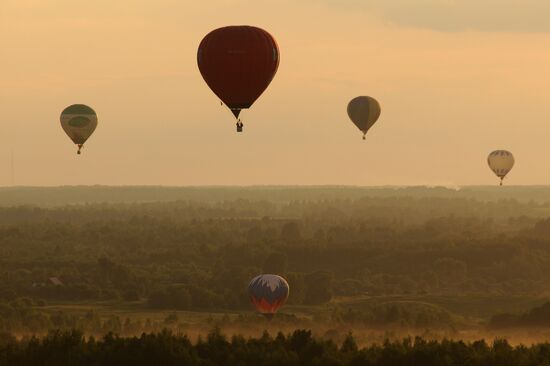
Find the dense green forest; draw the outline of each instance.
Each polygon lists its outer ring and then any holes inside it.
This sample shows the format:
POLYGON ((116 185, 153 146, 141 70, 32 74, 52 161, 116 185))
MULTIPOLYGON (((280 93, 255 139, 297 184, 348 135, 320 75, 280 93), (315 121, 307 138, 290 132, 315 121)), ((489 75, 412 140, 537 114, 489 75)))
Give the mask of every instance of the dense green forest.
MULTIPOLYGON (((471 187, 458 190, 442 188, 253 187, 249 188, 69 187, 65 188, 7 188, 0 190, 0 330, 22 333, 75 328, 89 333, 156 331, 167 325, 188 323, 185 313, 229 314, 224 324, 249 323, 256 321, 245 290, 250 279, 261 272, 284 275, 290 286, 290 298, 275 321, 309 327, 322 322, 374 329, 397 327, 452 330, 471 327, 486 329, 549 325, 544 308, 550 288, 550 187, 471 187), (114 309, 129 308, 149 314, 163 313, 160 319, 128 317, 127 313, 98 311, 94 303, 114 309), (26 194, 37 203, 23 202, 26 194)), ((222 321, 215 317, 209 324, 222 321)))
POLYGON ((235 334, 229 339, 216 329, 193 344, 187 336, 175 335, 167 331, 156 334, 143 334, 138 337, 122 338, 110 333, 100 339, 87 339, 78 331, 67 332, 55 331, 40 339, 34 337, 18 341, 14 338, 6 335, 0 338, 0 366, 17 366, 106 365, 127 366, 152 365, 179 365, 270 366, 310 366, 376 366, 380 365, 419 366, 535 366, 548 365, 550 358, 550 344, 545 343, 529 346, 512 346, 505 340, 495 340, 491 345, 482 340, 468 343, 450 340, 430 341, 417 337, 360 348, 350 333, 340 345, 330 340, 320 340, 313 337, 310 331, 297 330, 287 336, 280 332, 274 337, 267 333, 258 338, 246 338, 235 334))

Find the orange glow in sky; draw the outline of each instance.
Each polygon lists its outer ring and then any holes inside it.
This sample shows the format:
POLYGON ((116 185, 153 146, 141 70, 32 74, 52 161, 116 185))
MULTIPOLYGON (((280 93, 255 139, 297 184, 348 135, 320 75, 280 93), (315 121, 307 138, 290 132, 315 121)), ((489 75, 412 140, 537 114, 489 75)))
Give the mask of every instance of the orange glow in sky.
POLYGON ((0 185, 10 185, 10 156, 13 151, 16 185, 137 184, 186 185, 325 184, 374 185, 439 184, 448 185, 495 184, 496 179, 485 163, 490 151, 504 148, 515 153, 516 165, 507 179, 508 184, 550 184, 550 169, 546 169, 546 157, 550 156, 550 24, 541 14, 549 14, 550 5, 538 0, 471 1, 429 0, 410 1, 352 0, 213 1, 139 0, 1 0, 0 5, 0 165, 0 185), (233 117, 205 84, 196 66, 196 49, 204 35, 216 27, 248 23, 268 30, 278 41, 282 59, 275 79, 252 108, 241 113, 246 126, 244 134, 235 134, 233 117), (98 113, 99 125, 79 156, 59 125, 59 113, 73 103, 89 104, 98 113), (380 119, 364 140, 345 114, 348 100, 358 95, 371 95, 383 106, 380 119))

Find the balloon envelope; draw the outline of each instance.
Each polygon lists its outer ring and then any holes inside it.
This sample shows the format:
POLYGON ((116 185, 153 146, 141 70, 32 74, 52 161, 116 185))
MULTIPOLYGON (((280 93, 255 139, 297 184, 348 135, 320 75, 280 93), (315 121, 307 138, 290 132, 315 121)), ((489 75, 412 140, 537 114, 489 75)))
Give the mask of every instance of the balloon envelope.
POLYGON ((248 291, 251 302, 255 306, 257 311, 267 316, 271 316, 287 301, 289 294, 289 286, 286 280, 280 276, 271 274, 264 274, 258 276, 251 280, 248 287, 248 291))
POLYGON ((75 104, 64 109, 60 117, 61 126, 65 132, 73 142, 81 147, 96 129, 98 120, 95 111, 91 108, 85 105, 79 104, 75 104))
POLYGON ((262 29, 250 26, 229 26, 214 30, 205 36, 199 46, 197 56, 198 66, 202 76, 209 87, 232 111, 237 118, 241 109, 249 108, 268 86, 275 75, 279 64, 279 49, 275 40, 269 33, 262 29))
POLYGON ((503 150, 497 150, 490 153, 487 159, 488 160, 488 164, 490 168, 501 180, 507 175, 514 165, 514 159, 513 155, 509 151, 503 150))
POLYGON ((347 112, 350 119, 357 127, 365 135, 378 119, 381 113, 381 109, 379 103, 374 98, 367 96, 360 96, 353 99, 348 103, 347 112))

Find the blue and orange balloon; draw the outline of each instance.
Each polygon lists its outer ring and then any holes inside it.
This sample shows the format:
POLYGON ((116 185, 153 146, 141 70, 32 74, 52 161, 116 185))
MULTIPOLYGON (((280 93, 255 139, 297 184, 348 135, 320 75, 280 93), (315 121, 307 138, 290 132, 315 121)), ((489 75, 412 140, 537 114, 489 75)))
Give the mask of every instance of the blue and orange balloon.
POLYGON ((258 312, 271 319, 280 307, 282 307, 288 298, 289 294, 289 286, 286 280, 280 276, 271 274, 264 274, 253 278, 249 284, 248 289, 249 296, 252 303, 258 312))

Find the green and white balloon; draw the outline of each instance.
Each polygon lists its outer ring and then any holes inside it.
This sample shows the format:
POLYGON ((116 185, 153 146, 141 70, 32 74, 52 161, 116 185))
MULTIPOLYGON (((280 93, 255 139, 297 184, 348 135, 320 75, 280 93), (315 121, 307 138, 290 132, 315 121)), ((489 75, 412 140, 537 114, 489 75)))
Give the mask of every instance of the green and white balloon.
POLYGON ((93 109, 83 104, 76 104, 68 107, 61 113, 60 119, 62 128, 69 137, 78 147, 77 155, 81 153, 81 149, 84 144, 96 129, 98 121, 97 115, 93 109))

